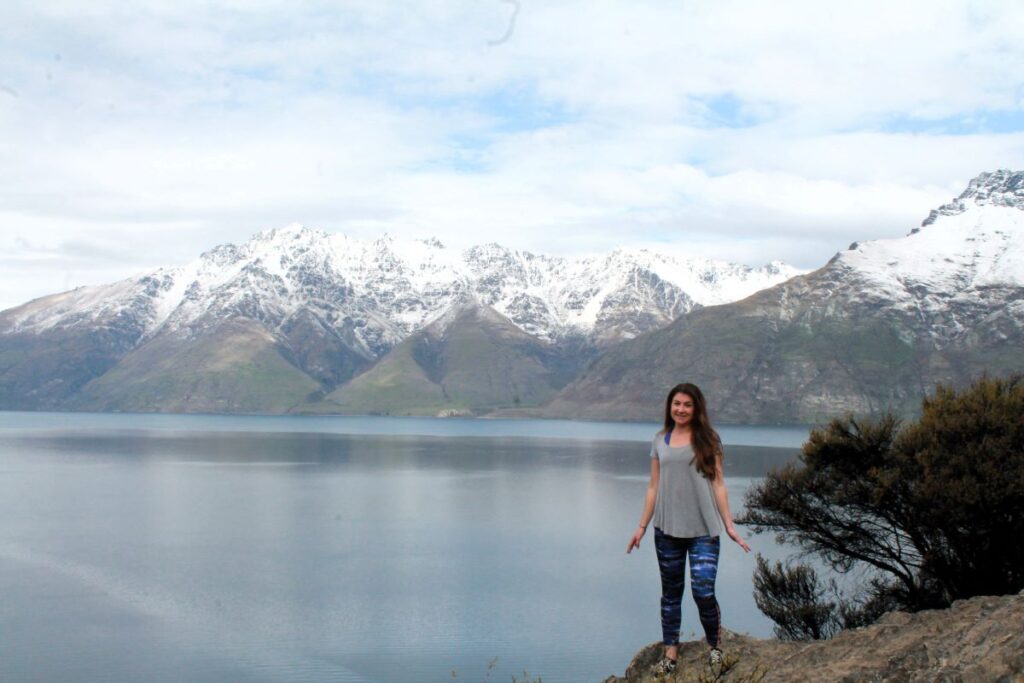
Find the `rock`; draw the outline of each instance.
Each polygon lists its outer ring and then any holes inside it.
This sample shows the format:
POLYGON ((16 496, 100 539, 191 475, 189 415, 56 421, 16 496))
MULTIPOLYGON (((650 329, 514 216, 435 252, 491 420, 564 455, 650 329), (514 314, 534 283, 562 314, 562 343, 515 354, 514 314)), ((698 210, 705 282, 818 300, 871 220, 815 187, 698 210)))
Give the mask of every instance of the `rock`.
POLYGON ((703 640, 681 643, 677 673, 668 677, 655 676, 652 669, 662 656, 662 644, 654 642, 640 650, 626 668, 624 677, 609 676, 604 683, 644 683, 662 681, 705 683, 930 683, 1024 683, 1024 592, 1016 595, 998 597, 984 596, 958 601, 949 609, 924 611, 913 614, 892 612, 872 626, 845 631, 828 641, 794 642, 757 639, 723 630, 722 647, 726 655, 722 671, 711 671, 706 663, 707 647, 703 640))
POLYGON ((445 409, 437 412, 437 417, 441 418, 462 417, 472 417, 475 415, 472 411, 464 409, 445 409))

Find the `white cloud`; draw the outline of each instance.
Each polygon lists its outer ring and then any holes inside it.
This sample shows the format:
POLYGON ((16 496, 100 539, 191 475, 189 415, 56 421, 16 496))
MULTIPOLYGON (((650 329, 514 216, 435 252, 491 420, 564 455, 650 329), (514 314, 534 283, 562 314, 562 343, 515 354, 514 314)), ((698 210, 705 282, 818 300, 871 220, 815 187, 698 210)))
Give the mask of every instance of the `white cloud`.
POLYGON ((508 29, 512 6, 495 2, 237 3, 6 3, 0 18, 0 243, 5 251, 0 308, 59 288, 114 279, 160 263, 183 261, 218 243, 243 240, 259 229, 296 221, 367 237, 387 230, 399 235, 430 234, 458 247, 490 239, 533 251, 594 252, 629 243, 668 245, 708 256, 756 263, 778 258, 811 268, 854 240, 904 234, 981 170, 1024 167, 1024 9, 1018 3, 930 2, 836 4, 801 2, 521 2, 511 39, 492 46, 508 29), (986 111, 1003 115, 1002 134, 984 128, 986 111))

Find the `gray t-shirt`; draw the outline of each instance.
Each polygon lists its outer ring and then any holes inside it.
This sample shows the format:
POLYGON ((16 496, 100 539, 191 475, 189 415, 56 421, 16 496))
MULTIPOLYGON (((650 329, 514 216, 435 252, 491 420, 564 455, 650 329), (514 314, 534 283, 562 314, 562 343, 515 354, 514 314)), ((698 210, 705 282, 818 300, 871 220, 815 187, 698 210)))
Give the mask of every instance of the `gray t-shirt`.
POLYGON ((703 476, 692 462, 694 455, 691 445, 673 447, 665 443, 665 436, 662 432, 654 437, 650 457, 659 459, 660 470, 656 503, 653 519, 653 525, 667 535, 683 538, 703 536, 720 536, 722 529, 721 519, 715 503, 710 481, 703 476))

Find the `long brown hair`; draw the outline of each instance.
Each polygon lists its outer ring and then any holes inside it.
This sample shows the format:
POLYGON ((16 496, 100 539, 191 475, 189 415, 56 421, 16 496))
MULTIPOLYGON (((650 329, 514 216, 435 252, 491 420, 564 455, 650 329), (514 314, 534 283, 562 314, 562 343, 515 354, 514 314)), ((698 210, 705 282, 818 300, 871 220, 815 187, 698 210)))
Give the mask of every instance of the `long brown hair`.
POLYGON ((692 383, 681 383, 671 389, 666 399, 662 434, 670 433, 676 424, 671 414, 671 408, 674 397, 681 392, 693 399, 694 407, 690 424, 691 430, 691 444, 694 454, 692 462, 705 478, 713 480, 717 474, 717 459, 725 457, 720 437, 708 418, 705 399, 700 389, 692 383))

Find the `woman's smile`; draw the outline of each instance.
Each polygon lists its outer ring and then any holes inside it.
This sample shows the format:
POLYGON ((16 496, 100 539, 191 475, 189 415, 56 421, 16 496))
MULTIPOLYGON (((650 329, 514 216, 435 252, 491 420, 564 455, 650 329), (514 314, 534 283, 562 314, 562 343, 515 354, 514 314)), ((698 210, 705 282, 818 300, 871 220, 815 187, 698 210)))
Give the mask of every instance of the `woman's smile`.
POLYGON ((674 397, 671 407, 671 414, 674 421, 679 425, 683 425, 687 424, 691 421, 693 413, 693 399, 684 393, 679 393, 674 397))

